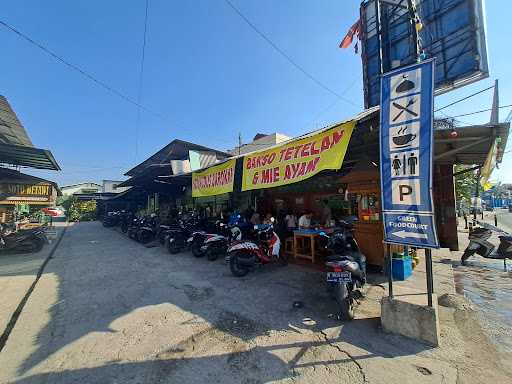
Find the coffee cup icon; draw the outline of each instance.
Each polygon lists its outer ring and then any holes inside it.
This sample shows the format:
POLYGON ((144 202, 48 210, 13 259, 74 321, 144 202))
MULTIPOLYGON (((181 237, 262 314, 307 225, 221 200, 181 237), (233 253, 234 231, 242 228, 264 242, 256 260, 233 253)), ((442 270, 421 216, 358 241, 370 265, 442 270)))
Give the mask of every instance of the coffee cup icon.
POLYGON ((404 135, 394 136, 392 137, 393 143, 397 146, 406 146, 410 144, 417 136, 418 135, 414 134, 409 133, 404 135))

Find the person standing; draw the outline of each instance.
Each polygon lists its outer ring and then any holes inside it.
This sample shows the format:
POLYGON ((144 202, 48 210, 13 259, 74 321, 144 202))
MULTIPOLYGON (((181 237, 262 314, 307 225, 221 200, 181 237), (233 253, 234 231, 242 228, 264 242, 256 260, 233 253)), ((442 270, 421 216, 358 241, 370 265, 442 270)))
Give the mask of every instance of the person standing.
POLYGON ((290 231, 294 230, 297 226, 297 218, 295 214, 291 211, 285 216, 285 221, 287 230, 290 231))
POLYGON ((328 200, 326 199, 325 198, 322 202, 323 206, 322 215, 322 225, 323 223, 326 227, 330 227, 331 225, 332 215, 332 211, 328 203, 328 200))

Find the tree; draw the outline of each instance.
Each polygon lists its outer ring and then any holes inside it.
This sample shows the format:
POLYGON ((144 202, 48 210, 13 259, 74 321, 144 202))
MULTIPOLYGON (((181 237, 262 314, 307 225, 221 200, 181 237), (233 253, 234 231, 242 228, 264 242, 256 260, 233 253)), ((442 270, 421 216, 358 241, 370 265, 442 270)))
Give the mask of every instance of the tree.
MULTIPOLYGON (((463 202, 470 203, 471 199, 474 194, 476 187, 477 180, 474 171, 466 171, 455 176, 455 190, 457 202, 459 203, 463 202)), ((454 173, 461 172, 473 167, 469 166, 457 164, 454 168, 454 173)))

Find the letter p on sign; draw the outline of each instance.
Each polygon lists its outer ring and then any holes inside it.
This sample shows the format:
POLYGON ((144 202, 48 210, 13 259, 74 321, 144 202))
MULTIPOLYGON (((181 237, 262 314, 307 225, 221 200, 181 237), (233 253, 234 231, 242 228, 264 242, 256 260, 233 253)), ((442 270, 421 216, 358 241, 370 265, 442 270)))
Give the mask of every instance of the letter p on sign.
POLYGON ((410 205, 420 205, 421 203, 420 184, 420 180, 416 179, 411 180, 392 180, 392 204, 410 205))

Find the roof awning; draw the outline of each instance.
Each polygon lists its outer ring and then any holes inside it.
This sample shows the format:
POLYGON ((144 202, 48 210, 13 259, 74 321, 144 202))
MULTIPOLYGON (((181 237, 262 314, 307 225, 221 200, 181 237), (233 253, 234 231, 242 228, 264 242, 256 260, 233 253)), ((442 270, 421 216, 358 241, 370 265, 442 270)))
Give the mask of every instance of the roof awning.
POLYGON ((61 170, 51 152, 48 150, 25 146, 0 143, 0 163, 13 165, 30 167, 39 169, 56 170, 61 170))
POLYGON ((496 159, 496 163, 501 163, 504 151, 508 138, 510 123, 500 123, 459 127, 455 127, 456 137, 451 136, 452 129, 439 129, 435 130, 435 162, 442 163, 474 165, 483 165, 496 140, 498 140, 499 144, 496 159))

